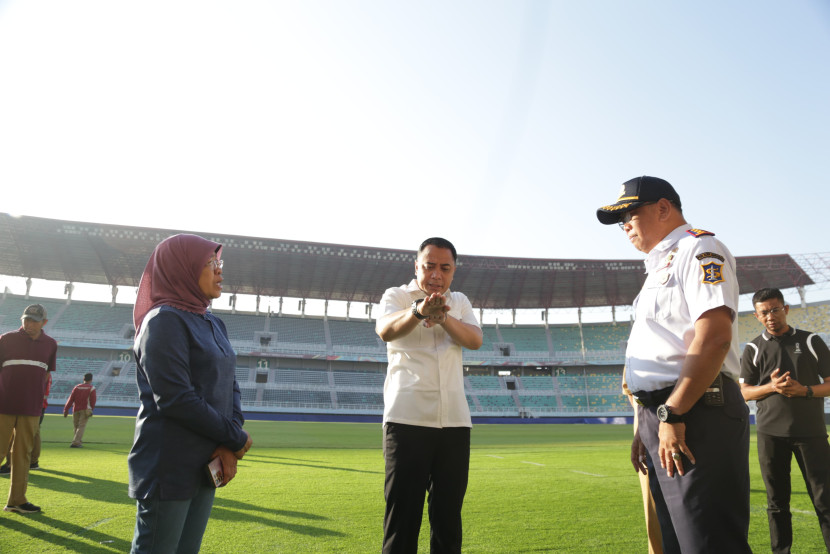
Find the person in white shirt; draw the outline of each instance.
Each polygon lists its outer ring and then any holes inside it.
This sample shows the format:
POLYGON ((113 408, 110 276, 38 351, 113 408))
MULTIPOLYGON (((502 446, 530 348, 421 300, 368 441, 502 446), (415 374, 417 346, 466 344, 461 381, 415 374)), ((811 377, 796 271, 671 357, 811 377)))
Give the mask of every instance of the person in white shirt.
POLYGON ((383 446, 386 469, 384 494, 386 502, 382 551, 386 554, 417 552, 425 494, 429 493, 430 544, 432 552, 457 553, 461 552, 462 534, 461 510, 467 485, 469 467, 471 418, 464 390, 462 359, 462 347, 475 350, 482 346, 483 335, 468 298, 462 293, 449 290, 456 270, 457 256, 455 247, 445 239, 434 237, 422 242, 415 263, 415 278, 409 284, 387 289, 380 302, 381 316, 376 323, 376 332, 387 345, 388 369, 384 387, 383 446))
POLYGON ((618 223, 634 247, 647 255, 645 265, 647 276, 634 305, 635 317, 626 351, 625 380, 638 404, 638 430, 631 449, 635 470, 651 464, 662 468, 648 474, 661 528, 664 552, 702 553, 723 552, 736 553, 751 552, 748 544, 749 508, 749 412, 736 381, 740 375, 737 326, 738 290, 735 260, 727 248, 709 232, 691 228, 684 218, 678 194, 666 180, 645 176, 625 181, 616 203, 597 209, 598 221, 607 225, 618 223))

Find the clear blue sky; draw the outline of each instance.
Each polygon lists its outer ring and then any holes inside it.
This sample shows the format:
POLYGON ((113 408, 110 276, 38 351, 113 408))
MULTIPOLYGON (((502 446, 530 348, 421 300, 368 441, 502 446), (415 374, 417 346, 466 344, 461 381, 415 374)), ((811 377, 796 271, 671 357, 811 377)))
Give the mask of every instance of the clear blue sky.
POLYGON ((425 236, 446 235, 465 254, 558 258, 640 258, 617 228, 599 225, 595 208, 614 200, 623 181, 643 173, 664 177, 679 190, 689 222, 714 232, 738 255, 827 252, 830 159, 830 3, 823 0, 583 1, 224 1, 0 0, 0 180, 3 186, 2 211, 44 217, 313 241, 414 249, 425 236))

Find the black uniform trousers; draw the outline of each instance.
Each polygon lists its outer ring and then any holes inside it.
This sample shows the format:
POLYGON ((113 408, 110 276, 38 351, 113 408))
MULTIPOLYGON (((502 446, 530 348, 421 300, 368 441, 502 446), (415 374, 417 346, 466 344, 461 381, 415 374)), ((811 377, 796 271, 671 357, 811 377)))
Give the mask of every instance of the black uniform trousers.
POLYGON ((384 521, 384 535, 382 553, 387 554, 402 554, 417 553, 419 535, 422 521, 424 498, 428 492, 428 514, 431 528, 430 545, 432 554, 461 553, 462 535, 461 511, 468 480, 470 452, 470 427, 435 428, 391 423, 384 425, 385 489, 386 507, 384 521))
POLYGON ((807 490, 816 512, 826 547, 830 553, 830 446, 826 437, 800 438, 776 437, 758 432, 757 436, 758 452, 762 477, 766 486, 768 503, 767 507, 772 551, 776 553, 789 553, 793 541, 792 524, 790 508, 791 488, 791 461, 794 454, 806 484, 807 490))
POLYGON ((656 406, 639 407, 640 436, 651 458, 657 465, 654 472, 656 479, 650 479, 664 541, 664 550, 667 554, 673 552, 709 554, 720 553, 738 554, 751 552, 748 542, 749 512, 749 411, 736 383, 730 379, 723 378, 724 406, 707 406, 701 399, 685 414, 686 444, 698 462, 694 466, 686 456, 682 457, 685 474, 668 477, 665 469, 659 466, 658 420, 656 414, 656 406))

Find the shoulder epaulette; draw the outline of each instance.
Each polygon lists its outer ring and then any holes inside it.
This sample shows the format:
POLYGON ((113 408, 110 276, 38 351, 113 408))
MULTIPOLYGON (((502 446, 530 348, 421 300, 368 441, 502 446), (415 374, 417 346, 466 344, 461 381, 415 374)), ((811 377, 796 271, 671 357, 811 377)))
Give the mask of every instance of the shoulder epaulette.
POLYGON ((715 236, 715 233, 708 231, 700 229, 690 229, 685 232, 697 238, 699 238, 703 236, 715 236))

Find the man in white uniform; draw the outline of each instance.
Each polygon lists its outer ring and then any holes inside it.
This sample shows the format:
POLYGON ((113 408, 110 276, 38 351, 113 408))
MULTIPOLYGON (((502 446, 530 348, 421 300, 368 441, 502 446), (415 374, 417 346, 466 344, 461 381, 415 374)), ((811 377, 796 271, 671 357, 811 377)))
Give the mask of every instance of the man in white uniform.
POLYGON ((667 181, 645 175, 625 182, 616 203, 597 209, 598 220, 605 225, 618 223, 633 246, 645 254, 646 281, 634 303, 635 317, 626 352, 626 381, 638 403, 639 432, 634 444, 641 440, 653 465, 660 465, 650 482, 655 500, 664 499, 657 507, 665 552, 702 553, 724 552, 735 553, 750 552, 747 540, 749 517, 749 413, 737 383, 740 373, 737 320, 738 290, 734 257, 712 233, 693 228, 684 220, 679 196, 667 181))
POLYGON ((425 492, 429 493, 430 544, 432 553, 460 553, 462 540, 461 510, 468 480, 471 418, 464 391, 462 348, 479 349, 484 338, 469 301, 463 293, 449 291, 456 268, 457 251, 450 242, 441 238, 429 238, 420 246, 415 264, 415 278, 408 284, 386 290, 380 302, 381 315, 376 325, 377 334, 387 343, 388 371, 384 386, 384 452, 386 467, 383 553, 416 553, 422 517, 425 492))

